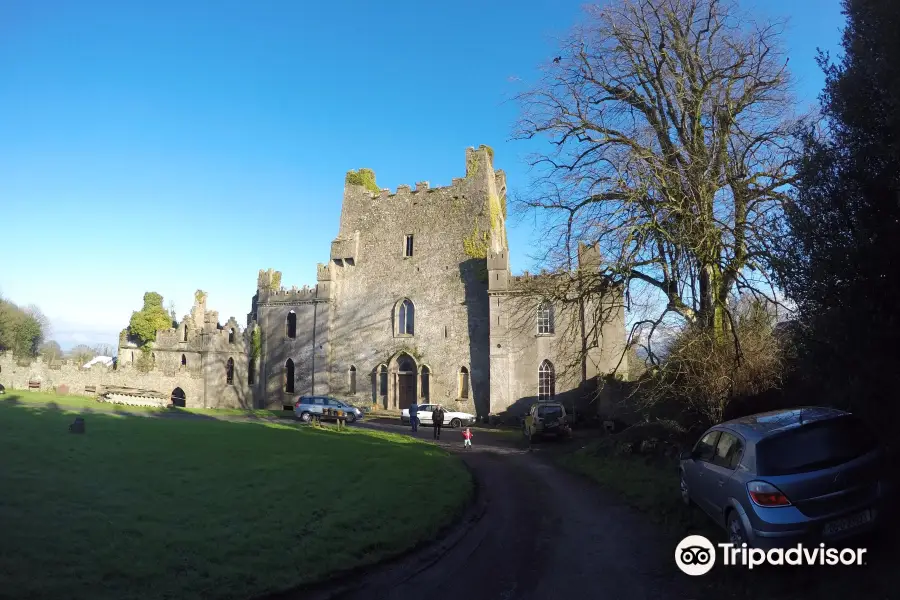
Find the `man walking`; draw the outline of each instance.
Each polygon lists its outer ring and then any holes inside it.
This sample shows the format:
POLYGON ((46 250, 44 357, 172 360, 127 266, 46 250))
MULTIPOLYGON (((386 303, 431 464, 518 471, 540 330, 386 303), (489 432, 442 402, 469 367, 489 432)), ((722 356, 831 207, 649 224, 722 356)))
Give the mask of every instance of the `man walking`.
POLYGON ((416 402, 417 401, 413 401, 409 408, 409 413, 412 430, 413 433, 417 432, 418 422, 417 411, 418 413, 418 406, 416 402))
POLYGON ((441 405, 436 405, 432 413, 432 419, 434 430, 434 439, 439 440, 440 438, 441 428, 444 422, 444 418, 445 414, 443 409, 441 405))

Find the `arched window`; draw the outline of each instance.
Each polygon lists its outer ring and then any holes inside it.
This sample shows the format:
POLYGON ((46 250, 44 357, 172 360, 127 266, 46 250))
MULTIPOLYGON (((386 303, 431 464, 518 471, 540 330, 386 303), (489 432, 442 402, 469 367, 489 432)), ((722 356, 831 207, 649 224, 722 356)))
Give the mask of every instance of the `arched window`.
POLYGON ((382 396, 387 396, 388 380, 388 371, 386 365, 381 365, 378 370, 379 388, 379 394, 382 396))
POLYGON ((398 330, 398 334, 403 335, 414 335, 414 315, 415 311, 413 303, 408 299, 404 299, 399 306, 397 318, 398 330))
POLYGON ((543 302, 537 309, 537 334, 554 334, 554 321, 553 308, 551 304, 547 302, 543 302))
POLYGON ((234 343, 235 341, 235 329, 231 328, 229 332, 229 343, 234 343))
POLYGON ((187 355, 183 354, 181 356, 181 364, 182 366, 186 366, 186 356, 187 355))
POLYGON ((553 364, 548 360, 544 360, 539 367, 539 384, 538 397, 539 401, 544 401, 551 400, 555 395, 555 374, 553 364))
POLYGON ((469 370, 465 367, 461 367, 459 371, 459 398, 467 399, 469 396, 469 389, 470 385, 469 378, 469 370))
POLYGON ((355 366, 351 365, 348 372, 348 378, 349 394, 356 394, 357 390, 357 370, 355 366))
POLYGON ((228 358, 226 365, 226 383, 229 385, 233 385, 234 377, 234 361, 232 358, 228 358))
POLYGON ((295 312, 292 310, 287 314, 286 327, 286 336, 289 338, 296 338, 296 329, 297 317, 295 312))
POLYGON ((285 364, 284 379, 284 391, 288 393, 294 393, 294 388, 295 372, 293 359, 288 358, 285 364))
POLYGON ((423 365, 421 369, 421 395, 424 400, 428 403, 430 396, 430 371, 429 367, 423 365))
POLYGON ((255 382, 255 361, 251 358, 248 362, 248 384, 253 385, 255 382))
POLYGON ((183 333, 183 341, 186 342, 188 341, 188 327, 186 323, 185 322, 183 333))

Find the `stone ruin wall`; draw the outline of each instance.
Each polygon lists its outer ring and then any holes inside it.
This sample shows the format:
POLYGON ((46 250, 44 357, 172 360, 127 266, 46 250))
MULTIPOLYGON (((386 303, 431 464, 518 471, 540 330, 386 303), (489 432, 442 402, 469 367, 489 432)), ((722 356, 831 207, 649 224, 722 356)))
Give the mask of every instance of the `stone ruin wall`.
POLYGON ((92 397, 96 397, 111 387, 119 387, 150 390, 157 392, 168 398, 174 389, 180 387, 185 393, 187 407, 202 408, 204 388, 203 381, 199 374, 185 372, 169 375, 156 371, 145 373, 132 369, 116 369, 98 364, 86 369, 76 365, 57 362, 52 365, 48 364, 41 358, 34 359, 30 364, 20 363, 9 353, 0 354, 0 384, 6 387, 8 394, 13 390, 26 390, 55 392, 59 386, 68 386, 68 394, 92 397), (29 384, 40 383, 39 388, 33 388, 29 384))

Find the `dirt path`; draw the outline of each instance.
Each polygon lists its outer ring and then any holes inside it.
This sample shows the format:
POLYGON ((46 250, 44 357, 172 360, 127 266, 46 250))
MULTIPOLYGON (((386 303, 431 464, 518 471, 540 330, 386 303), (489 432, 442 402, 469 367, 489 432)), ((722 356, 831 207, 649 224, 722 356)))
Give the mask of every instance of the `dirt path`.
MULTIPOLYGON (((463 451, 459 430, 444 430, 440 444, 463 458, 477 477, 483 512, 477 522, 465 526, 449 548, 443 547, 423 561, 422 556, 413 556, 367 575, 358 588, 337 596, 343 599, 451 599, 482 600, 579 598, 681 600, 699 597, 689 578, 678 571, 673 560, 674 549, 646 519, 583 479, 555 468, 538 451, 531 453, 508 439, 482 434, 473 450, 463 451)), ((409 430, 395 425, 369 424, 365 426, 394 431, 409 430)), ((431 430, 423 428, 417 437, 431 439, 431 430)), ((414 500, 404 512, 414 519, 414 500)))

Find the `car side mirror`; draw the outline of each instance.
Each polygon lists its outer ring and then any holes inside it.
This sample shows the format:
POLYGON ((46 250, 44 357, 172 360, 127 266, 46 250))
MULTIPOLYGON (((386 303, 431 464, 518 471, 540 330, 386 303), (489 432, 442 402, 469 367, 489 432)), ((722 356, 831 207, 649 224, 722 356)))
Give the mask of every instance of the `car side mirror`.
POLYGON ((680 455, 680 460, 687 460, 693 458, 693 454, 691 450, 683 450, 680 455))

